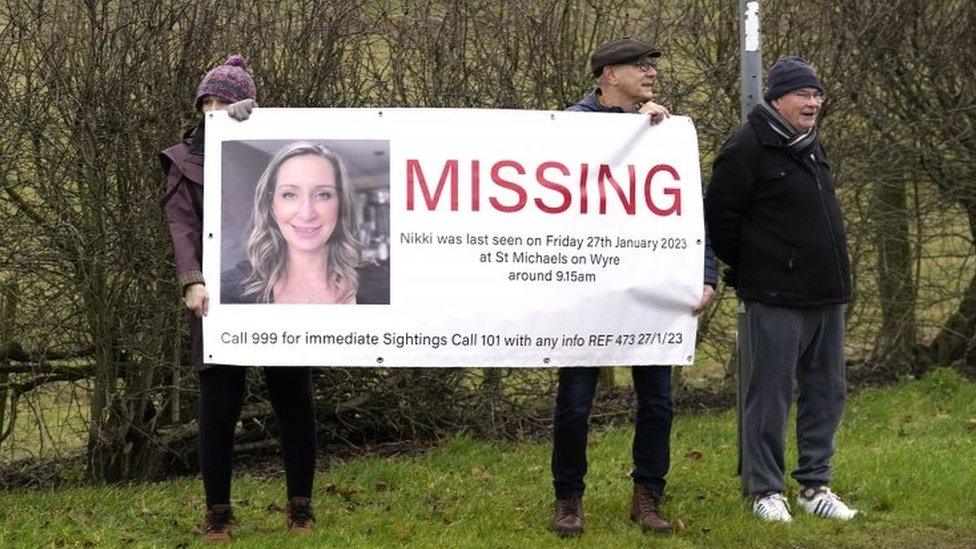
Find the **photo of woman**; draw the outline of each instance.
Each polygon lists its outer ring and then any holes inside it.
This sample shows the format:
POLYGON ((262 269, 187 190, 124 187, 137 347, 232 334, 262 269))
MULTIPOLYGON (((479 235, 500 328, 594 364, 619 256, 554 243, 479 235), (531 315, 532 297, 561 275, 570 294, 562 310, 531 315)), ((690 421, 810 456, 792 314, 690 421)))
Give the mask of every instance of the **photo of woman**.
POLYGON ((221 304, 389 304, 389 270, 382 262, 364 258, 356 206, 356 193, 342 159, 324 144, 298 141, 286 145, 277 151, 263 170, 254 191, 249 234, 244 245, 244 259, 221 274, 221 304))

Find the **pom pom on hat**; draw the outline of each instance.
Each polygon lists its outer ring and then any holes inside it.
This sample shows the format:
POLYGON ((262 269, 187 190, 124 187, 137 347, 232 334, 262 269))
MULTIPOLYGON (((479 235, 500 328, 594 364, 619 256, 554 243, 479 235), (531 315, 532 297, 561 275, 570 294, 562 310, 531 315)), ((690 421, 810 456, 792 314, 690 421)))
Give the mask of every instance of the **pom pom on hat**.
POLYGON ((242 55, 238 54, 234 54, 229 56, 224 65, 229 65, 239 67, 242 69, 246 69, 246 60, 242 55))
POLYGON ((246 69, 246 61, 244 57, 238 54, 233 54, 227 58, 226 62, 210 70, 203 78, 197 89, 195 104, 195 109, 199 111, 204 97, 212 96, 227 102, 232 103, 246 99, 256 99, 256 89, 253 79, 246 69))

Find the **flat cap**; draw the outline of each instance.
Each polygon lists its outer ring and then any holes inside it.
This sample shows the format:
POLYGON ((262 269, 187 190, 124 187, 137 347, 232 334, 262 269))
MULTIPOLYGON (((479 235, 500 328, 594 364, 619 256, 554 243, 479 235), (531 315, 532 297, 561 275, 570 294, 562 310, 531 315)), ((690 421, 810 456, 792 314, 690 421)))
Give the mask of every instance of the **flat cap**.
POLYGON ((624 37, 603 44, 596 48, 590 56, 591 69, 594 77, 599 77, 604 66, 625 63, 645 57, 660 57, 661 53, 659 49, 649 43, 630 37, 624 37))

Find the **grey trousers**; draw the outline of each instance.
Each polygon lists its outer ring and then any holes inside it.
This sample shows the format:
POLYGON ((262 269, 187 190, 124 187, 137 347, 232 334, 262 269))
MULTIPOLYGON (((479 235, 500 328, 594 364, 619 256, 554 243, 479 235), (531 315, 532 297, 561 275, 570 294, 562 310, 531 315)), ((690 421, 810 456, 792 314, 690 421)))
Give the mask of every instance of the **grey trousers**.
POLYGON ((794 377, 799 388, 796 426, 798 451, 798 467, 791 475, 804 486, 829 484, 831 477, 830 460, 834 452, 834 437, 842 415, 846 393, 845 365, 843 353, 844 329, 843 306, 790 307, 774 306, 752 301, 745 304, 749 327, 751 375, 746 393, 742 421, 742 489, 746 495, 758 495, 770 492, 784 492, 784 456, 787 421, 793 395, 794 377))

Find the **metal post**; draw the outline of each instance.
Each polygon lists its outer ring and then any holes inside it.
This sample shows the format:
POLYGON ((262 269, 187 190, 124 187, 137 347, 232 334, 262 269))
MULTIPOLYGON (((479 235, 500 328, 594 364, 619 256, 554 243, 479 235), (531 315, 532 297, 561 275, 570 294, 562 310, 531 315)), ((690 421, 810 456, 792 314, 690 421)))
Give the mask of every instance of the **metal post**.
POLYGON ((740 64, 741 94, 740 103, 742 120, 745 121, 747 115, 759 101, 761 96, 761 87, 760 74, 762 70, 762 61, 760 39, 759 0, 739 0, 740 36, 740 64))
MULTIPOLYGON (((744 123, 748 114, 760 100, 761 94, 760 74, 762 70, 760 36, 759 0, 739 0, 738 4, 740 29, 740 64, 741 94, 740 103, 742 120, 744 123)), ((740 303, 737 312, 737 348, 736 352, 737 370, 737 436, 738 456, 737 473, 741 478, 743 463, 742 419, 744 411, 745 395, 751 374, 750 355, 750 343, 748 323, 744 304, 740 303)))

